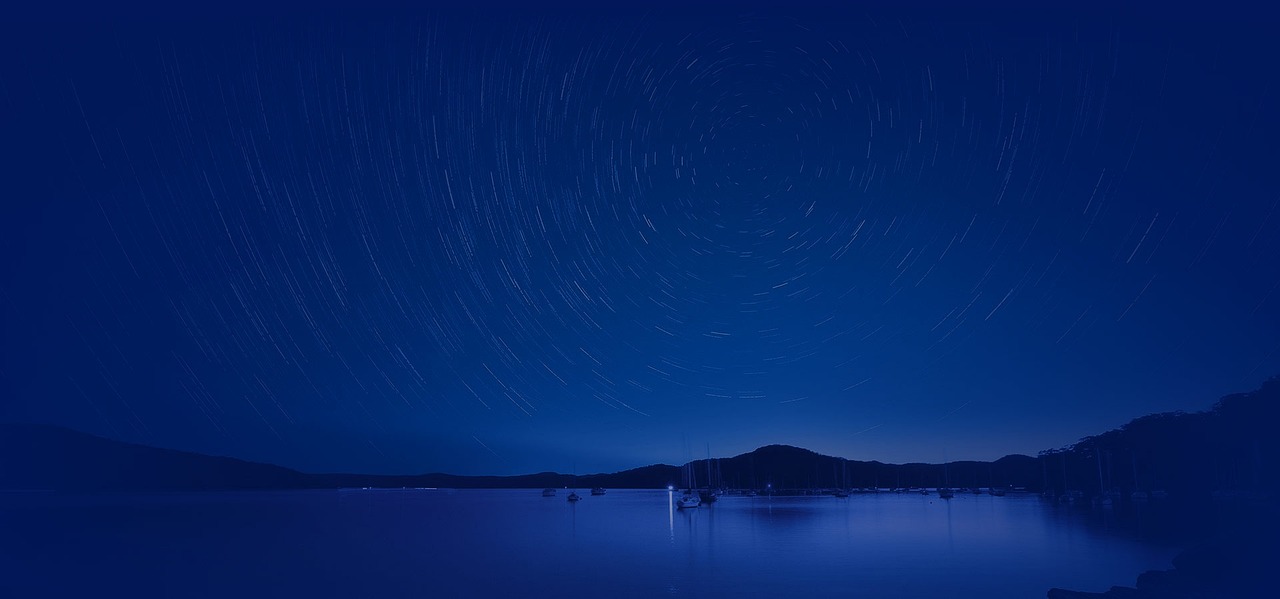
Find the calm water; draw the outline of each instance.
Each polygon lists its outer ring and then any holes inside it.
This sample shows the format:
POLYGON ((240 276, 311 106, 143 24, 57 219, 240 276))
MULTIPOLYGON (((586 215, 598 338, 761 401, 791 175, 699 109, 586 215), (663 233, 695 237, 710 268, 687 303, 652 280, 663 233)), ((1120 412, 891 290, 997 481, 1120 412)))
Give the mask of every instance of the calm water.
POLYGON ((73 496, 49 494, 0 494, 0 597, 245 597, 656 596, 924 597, 945 594, 988 598, 1040 598, 1052 586, 1099 591, 1116 584, 1132 585, 1140 571, 1167 567, 1177 548, 1139 541, 1107 514, 1049 506, 1032 496, 960 496, 948 502, 933 496, 882 494, 850 497, 725 498, 713 506, 685 511, 671 509, 666 491, 614 491, 570 505, 562 490, 556 498, 542 498, 537 490, 333 491, 73 496))

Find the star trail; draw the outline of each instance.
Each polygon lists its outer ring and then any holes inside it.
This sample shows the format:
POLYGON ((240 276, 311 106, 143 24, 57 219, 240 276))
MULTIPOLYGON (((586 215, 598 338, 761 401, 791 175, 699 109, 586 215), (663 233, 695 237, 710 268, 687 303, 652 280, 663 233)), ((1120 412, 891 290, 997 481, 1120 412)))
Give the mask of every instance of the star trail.
POLYGON ((853 458, 893 461, 989 458, 1059 446, 1149 412, 1198 409, 1280 372, 1280 193, 1275 172, 1276 88, 1263 59, 1276 50, 1268 38, 1190 22, 932 18, 924 14, 728 14, 683 17, 660 12, 632 15, 423 15, 397 20, 174 24, 116 23, 34 30, 7 41, 0 84, 7 166, 4 218, 3 418, 57 423, 125 440, 266 461, 314 471, 505 473, 612 470, 784 442, 853 458))

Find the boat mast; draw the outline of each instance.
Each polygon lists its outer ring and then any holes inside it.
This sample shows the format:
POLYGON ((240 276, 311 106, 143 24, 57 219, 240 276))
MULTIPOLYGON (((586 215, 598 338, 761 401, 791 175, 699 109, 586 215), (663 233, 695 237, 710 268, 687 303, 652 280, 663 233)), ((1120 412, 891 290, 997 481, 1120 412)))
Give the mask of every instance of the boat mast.
POLYGON ((1064 493, 1069 487, 1067 472, 1067 460, 1068 452, 1064 451, 1062 454, 1062 466, 1063 488, 1064 493))
POLYGON ((1131 450, 1131 462, 1133 477, 1133 487, 1136 492, 1139 488, 1138 475, 1138 471, 1136 463, 1136 453, 1131 450))
POLYGON ((707 471, 708 469, 707 482, 708 490, 710 490, 712 485, 712 465, 710 453, 709 448, 709 442, 706 447, 707 447, 707 471))
POLYGON ((1103 475, 1101 456, 1101 448, 1095 448, 1095 455, 1097 463, 1098 472, 1099 478, 1100 494, 1106 495, 1105 483, 1103 475))

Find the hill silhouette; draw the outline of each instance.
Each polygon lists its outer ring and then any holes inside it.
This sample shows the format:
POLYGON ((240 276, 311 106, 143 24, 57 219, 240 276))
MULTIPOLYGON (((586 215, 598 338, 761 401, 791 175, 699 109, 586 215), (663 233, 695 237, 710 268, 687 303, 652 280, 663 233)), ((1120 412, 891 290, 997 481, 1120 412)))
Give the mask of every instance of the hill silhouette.
MULTIPOLYGON (((311 474, 273 465, 125 443, 50 425, 0 424, 0 489, 101 490, 223 490, 371 487, 522 488, 562 487, 655 488, 684 484, 681 466, 658 464, 617 472, 576 476, 551 472, 512 476, 468 476, 434 473, 415 475, 378 475, 331 473, 311 474)), ((947 465, 917 464, 899 465, 849 460, 785 445, 770 445, 735 457, 689 462, 699 486, 706 486, 708 471, 715 473, 716 484, 739 488, 764 488, 769 485, 778 491, 843 487, 894 486, 936 486, 944 483, 948 473, 952 481, 972 481, 973 486, 1020 484, 1036 479, 1036 458, 1010 455, 995 462, 953 462, 947 465)))
MULTIPOLYGON (((715 484, 735 488, 790 490, 871 487, 1012 486, 1053 493, 1166 490, 1171 494, 1202 498, 1221 490, 1275 493, 1278 479, 1271 475, 1280 456, 1272 430, 1280 404, 1280 378, 1272 378, 1255 391, 1224 397, 1206 412, 1156 414, 1135 419, 1120 428, 1085 438, 1069 447, 1041 452, 1039 456, 1009 455, 992 462, 959 461, 942 464, 892 464, 844 459, 786 445, 770 445, 733 457, 693 461, 689 465, 700 487, 711 477, 715 484)), ((619 472, 575 476, 551 472, 512 476, 465 476, 436 473, 413 475, 312 474, 268 464, 119 442, 51 425, 0 423, 0 489, 132 490, 305 489, 313 488, 376 487, 527 488, 556 487, 660 488, 685 484, 682 466, 656 464, 619 472)))
POLYGON ((278 466, 120 442, 54 426, 25 424, 0 424, 0 489, 98 490, 157 489, 190 490, 213 489, 267 489, 306 486, 308 475, 278 466))

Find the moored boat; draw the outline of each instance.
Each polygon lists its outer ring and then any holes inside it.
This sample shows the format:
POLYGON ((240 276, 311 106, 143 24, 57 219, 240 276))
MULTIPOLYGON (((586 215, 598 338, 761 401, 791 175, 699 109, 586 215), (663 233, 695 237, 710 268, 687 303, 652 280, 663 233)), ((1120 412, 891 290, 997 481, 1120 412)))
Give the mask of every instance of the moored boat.
POLYGON ((677 501, 675 506, 679 509, 685 509, 696 508, 700 506, 701 502, 700 498, 695 494, 691 492, 685 492, 677 501))

